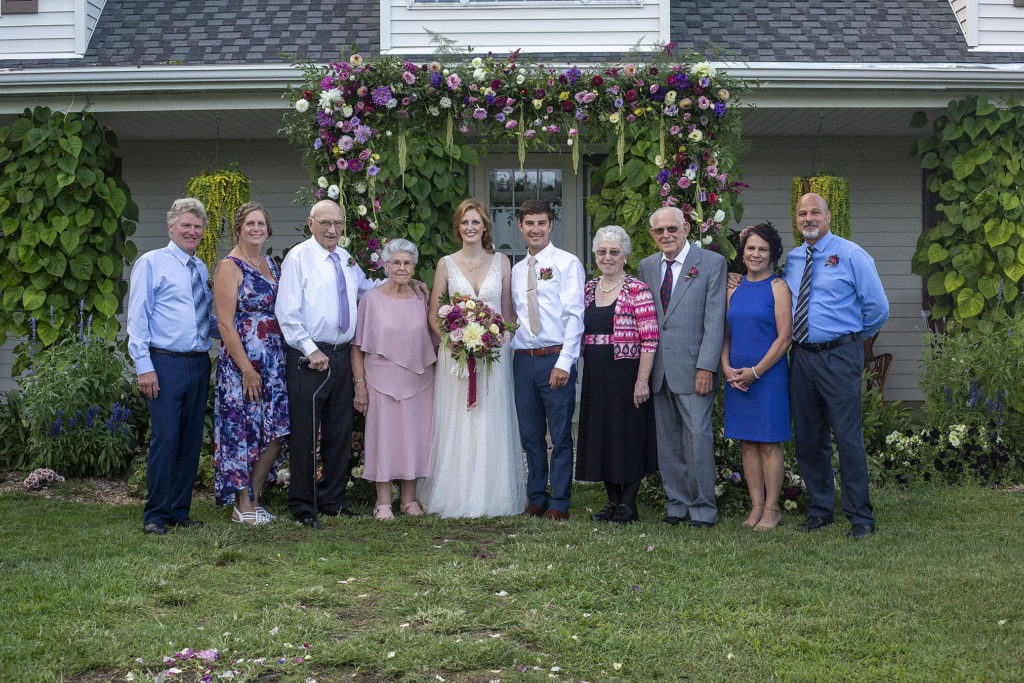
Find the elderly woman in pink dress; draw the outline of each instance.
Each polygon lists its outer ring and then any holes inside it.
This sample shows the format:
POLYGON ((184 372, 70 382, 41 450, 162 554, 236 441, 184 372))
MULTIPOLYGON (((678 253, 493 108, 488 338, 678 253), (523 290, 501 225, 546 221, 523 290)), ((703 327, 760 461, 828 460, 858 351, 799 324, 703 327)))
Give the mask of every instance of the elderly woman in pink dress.
POLYGON ((353 380, 355 384, 354 408, 366 416, 364 478, 376 484, 377 498, 373 517, 382 520, 395 519, 392 507, 392 481, 400 481, 400 512, 410 515, 423 515, 423 510, 416 499, 416 479, 428 475, 431 433, 434 372, 437 340, 432 336, 427 319, 427 299, 417 297, 409 283, 418 259, 417 247, 405 239, 393 239, 386 244, 381 255, 388 281, 363 296, 359 303, 356 332, 351 344, 353 380))

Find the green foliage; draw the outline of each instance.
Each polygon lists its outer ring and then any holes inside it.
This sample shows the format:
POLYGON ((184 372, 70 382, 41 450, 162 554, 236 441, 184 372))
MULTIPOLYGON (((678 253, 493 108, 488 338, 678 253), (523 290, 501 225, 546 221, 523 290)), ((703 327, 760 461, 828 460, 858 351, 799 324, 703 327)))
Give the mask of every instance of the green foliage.
MULTIPOLYGON (((28 428, 28 455, 30 468, 48 467, 65 476, 116 476, 123 472, 137 443, 137 434, 133 428, 131 404, 134 389, 131 377, 125 372, 128 365, 123 349, 107 338, 108 329, 96 329, 80 320, 78 329, 70 328, 55 343, 34 354, 30 370, 17 381, 23 398, 23 416, 28 428)), ((107 320, 103 327, 115 327, 117 322, 107 320)))
POLYGON ((19 391, 15 389, 7 393, 0 401, 0 467, 16 469, 26 469, 29 463, 29 455, 28 444, 30 435, 22 398, 19 391))
POLYGON ((951 485, 968 484, 1013 485, 1024 481, 1024 458, 1011 442, 1001 436, 994 423, 984 426, 959 424, 915 430, 895 431, 887 436, 887 448, 875 459, 881 483, 904 485, 920 482, 934 482, 951 485))
POLYGON ((803 237, 797 225, 796 207, 800 197, 809 192, 818 193, 825 201, 831 214, 830 231, 835 234, 845 239, 850 239, 851 235, 850 206, 849 185, 845 178, 829 175, 817 175, 808 177, 793 177, 790 213, 792 217, 794 239, 797 246, 803 243, 803 237))
POLYGON ((1020 312, 1021 302, 1009 315, 998 300, 995 309, 988 315, 976 320, 972 326, 951 321, 944 334, 929 333, 925 335, 921 359, 923 374, 919 384, 925 396, 923 410, 927 424, 941 428, 949 425, 992 426, 994 433, 1018 445, 1024 445, 1024 384, 1020 381, 1024 374, 1024 317, 1020 312))
POLYGON ((196 253, 206 264, 209 272, 214 274, 219 257, 219 248, 226 236, 229 243, 234 244, 233 217, 236 210, 250 199, 250 180, 235 168, 226 168, 206 171, 188 180, 186 184, 187 196, 199 199, 207 210, 207 225, 196 253))
MULTIPOLYGON (((968 327, 973 327, 985 312, 993 310, 1001 297, 1013 301, 1021 290, 1021 279, 1024 275, 1024 207, 1021 202, 1024 179, 1024 140, 1019 133, 1024 127, 1024 107, 1017 103, 996 107, 984 97, 972 95, 949 103, 947 111, 933 121, 931 134, 922 136, 912 145, 911 154, 921 156, 921 166, 928 171, 927 188, 942 200, 936 207, 942 218, 920 236, 912 262, 913 273, 927 277, 928 296, 933 297, 932 315, 935 319, 948 317, 968 327)), ((911 123, 922 127, 928 119, 919 112, 911 123)))
POLYGON ((910 410, 899 401, 884 401, 880 392, 877 387, 868 388, 868 382, 870 371, 865 371, 862 376, 862 425, 865 450, 868 457, 884 452, 888 445, 886 439, 893 431, 901 431, 909 427, 911 421, 910 416, 910 410))
MULTIPOLYGON (((45 346, 55 343, 62 328, 72 324, 81 300, 87 313, 112 320, 128 287, 121 279, 122 268, 136 257, 136 246, 127 238, 134 233, 138 210, 125 183, 113 174, 117 142, 112 130, 101 128, 90 112, 62 113, 39 107, 26 111, 9 126, 0 127, 0 162, 4 170, 0 183, 0 234, 0 277, 4 298, 0 311, 0 344, 8 334, 28 338, 31 318, 38 320, 37 339, 45 346)), ((15 376, 27 367, 27 343, 21 342, 13 369, 15 376)), ((115 324, 104 328, 112 340, 119 327, 115 324)))

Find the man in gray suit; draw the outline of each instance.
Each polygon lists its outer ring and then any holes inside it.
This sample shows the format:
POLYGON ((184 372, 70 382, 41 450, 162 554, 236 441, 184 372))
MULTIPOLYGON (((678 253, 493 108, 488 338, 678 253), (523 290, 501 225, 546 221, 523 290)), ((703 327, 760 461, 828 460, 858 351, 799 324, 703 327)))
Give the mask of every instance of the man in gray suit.
POLYGON ((639 276, 653 292, 658 317, 660 337, 651 376, 657 432, 659 466, 667 496, 667 515, 663 521, 672 526, 688 520, 691 527, 712 527, 716 521, 715 470, 711 419, 724 334, 727 265, 724 257, 687 241, 690 227, 677 207, 662 207, 650 216, 651 235, 662 251, 644 259, 639 266, 639 276))

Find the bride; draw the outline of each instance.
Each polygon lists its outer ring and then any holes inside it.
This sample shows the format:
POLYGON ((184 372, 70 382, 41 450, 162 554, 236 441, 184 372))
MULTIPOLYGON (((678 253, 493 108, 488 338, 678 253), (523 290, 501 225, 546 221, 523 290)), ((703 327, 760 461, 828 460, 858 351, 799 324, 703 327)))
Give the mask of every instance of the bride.
MULTIPOLYGON (((468 378, 456 376, 457 367, 446 348, 439 349, 436 367, 430 473, 422 485, 421 496, 427 511, 445 517, 476 517, 520 514, 526 503, 523 460, 514 406, 511 372, 511 350, 508 344, 500 350, 500 359, 487 370, 483 363, 478 366, 477 401, 473 409, 467 409, 468 378)), ((455 235, 462 248, 438 263, 432 291, 429 320, 436 334, 440 335, 436 319, 442 294, 468 294, 483 301, 508 320, 515 320, 510 290, 511 263, 506 255, 494 252, 491 235, 492 224, 484 205, 475 199, 465 199, 454 214, 455 235)))

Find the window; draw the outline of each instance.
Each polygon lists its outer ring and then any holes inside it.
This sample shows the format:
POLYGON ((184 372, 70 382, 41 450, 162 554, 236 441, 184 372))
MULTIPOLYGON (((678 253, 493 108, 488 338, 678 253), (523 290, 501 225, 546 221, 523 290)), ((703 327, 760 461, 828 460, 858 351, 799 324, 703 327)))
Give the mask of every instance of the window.
POLYGON ((552 206, 554 217, 554 227, 550 235, 551 243, 563 247, 562 170, 557 168, 527 168, 521 171, 517 168, 490 168, 488 183, 489 209, 493 223, 493 242, 496 249, 508 254, 515 262, 526 256, 527 251, 522 236, 518 230, 517 211, 520 204, 527 199, 544 199, 552 206))
POLYGON ((34 14, 38 12, 38 0, 0 0, 0 16, 10 14, 34 14))

